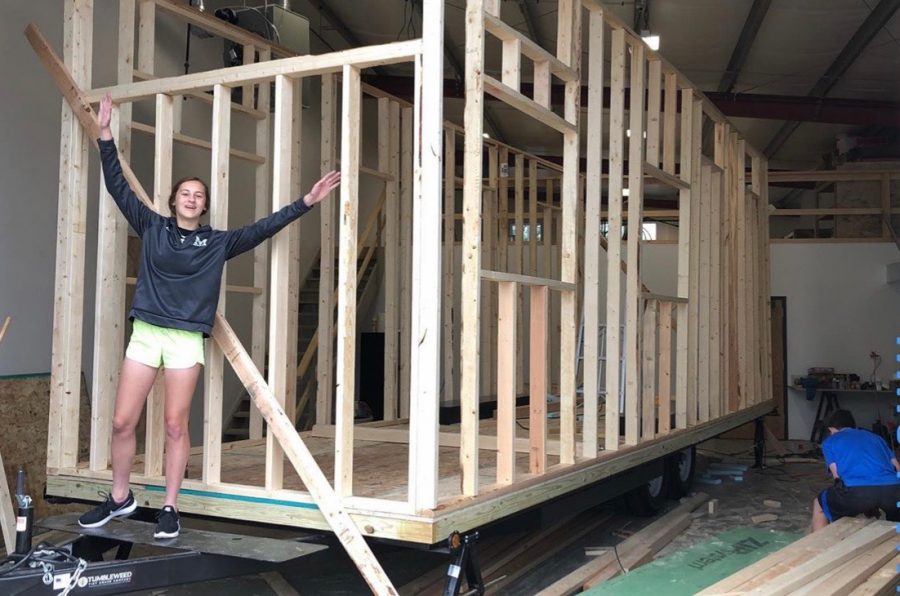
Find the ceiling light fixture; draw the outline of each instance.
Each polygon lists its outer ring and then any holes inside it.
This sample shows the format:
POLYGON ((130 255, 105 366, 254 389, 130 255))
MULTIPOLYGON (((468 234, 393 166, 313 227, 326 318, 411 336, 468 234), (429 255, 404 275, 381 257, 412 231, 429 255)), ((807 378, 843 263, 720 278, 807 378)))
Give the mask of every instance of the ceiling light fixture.
POLYGON ((641 38, 647 45, 650 49, 654 51, 658 51, 660 46, 660 35, 652 35, 647 31, 642 33, 641 38))

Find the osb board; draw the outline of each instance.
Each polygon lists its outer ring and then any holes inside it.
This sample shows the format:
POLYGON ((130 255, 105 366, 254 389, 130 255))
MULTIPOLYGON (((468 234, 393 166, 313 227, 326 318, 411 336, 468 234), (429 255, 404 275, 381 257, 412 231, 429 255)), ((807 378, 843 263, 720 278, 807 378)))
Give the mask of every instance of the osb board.
MULTIPOLYGON (((34 501, 36 519, 67 512, 84 510, 84 505, 51 505, 45 502, 43 497, 46 480, 47 437, 48 429, 50 382, 49 374, 36 376, 0 378, 0 419, 2 423, 0 434, 0 451, 11 492, 15 491, 16 474, 19 467, 24 467, 26 474, 26 491, 34 501)), ((90 401, 85 383, 82 378, 79 435, 79 461, 88 458, 90 423, 90 401)))
MULTIPOLYGON (((356 441, 354 449, 354 494, 358 496, 389 499, 401 501, 406 499, 408 492, 408 444, 356 441)), ((265 443, 247 444, 222 451, 222 482, 262 487, 265 482, 265 443)), ((458 494, 461 481, 459 471, 459 448, 441 447, 439 451, 439 498, 448 498, 458 494)), ((333 439, 305 436, 304 440, 328 480, 334 477, 333 439)), ((492 485, 496 480, 496 452, 489 450, 480 450, 479 465, 480 481, 482 485, 492 485)), ((284 489, 304 490, 304 486, 290 463, 285 463, 284 489)), ((200 480, 202 472, 202 454, 196 453, 189 458, 187 478, 200 480)), ((521 478, 528 474, 528 453, 517 454, 517 473, 521 478)), ((558 464, 558 457, 551 457, 548 465, 558 464)))

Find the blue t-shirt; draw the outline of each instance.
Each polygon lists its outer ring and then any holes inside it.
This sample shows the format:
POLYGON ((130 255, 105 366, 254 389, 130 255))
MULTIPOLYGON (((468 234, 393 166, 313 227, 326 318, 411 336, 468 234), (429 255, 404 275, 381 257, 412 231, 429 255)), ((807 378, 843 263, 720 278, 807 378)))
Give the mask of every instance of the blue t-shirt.
POLYGON ((845 428, 825 439, 822 448, 827 466, 836 463, 838 475, 847 487, 860 486, 876 486, 900 484, 897 474, 891 462, 893 455, 885 441, 880 437, 866 430, 845 428))

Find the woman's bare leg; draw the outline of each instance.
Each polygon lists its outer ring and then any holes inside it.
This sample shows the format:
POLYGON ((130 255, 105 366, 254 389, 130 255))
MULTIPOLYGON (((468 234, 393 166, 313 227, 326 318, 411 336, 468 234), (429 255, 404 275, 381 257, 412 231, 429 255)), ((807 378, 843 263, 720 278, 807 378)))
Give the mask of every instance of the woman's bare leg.
POLYGON ((190 449, 190 441, 188 431, 188 422, 191 403, 202 367, 198 364, 188 369, 165 369, 166 396, 165 401, 166 452, 165 472, 166 488, 165 505, 169 505, 177 509, 177 496, 183 480, 190 449))
POLYGON ((136 449, 135 429, 138 423, 145 401, 152 387, 157 374, 157 369, 125 357, 121 367, 112 426, 111 455, 113 477, 112 498, 119 503, 123 502, 128 496, 130 474, 136 449))

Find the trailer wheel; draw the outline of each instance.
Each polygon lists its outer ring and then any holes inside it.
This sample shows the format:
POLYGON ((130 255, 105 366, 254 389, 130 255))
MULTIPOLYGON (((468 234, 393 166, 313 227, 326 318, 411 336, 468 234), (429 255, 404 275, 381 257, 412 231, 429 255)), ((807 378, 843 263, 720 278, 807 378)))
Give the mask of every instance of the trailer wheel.
POLYGON ((636 516, 647 517, 655 515, 663 508, 668 491, 668 474, 666 470, 663 473, 644 484, 632 490, 625 495, 625 501, 630 511, 636 516))
POLYGON ((692 488, 696 463, 696 450, 694 445, 672 454, 667 460, 667 468, 670 478, 668 485, 668 495, 670 498, 677 499, 689 494, 692 488))

